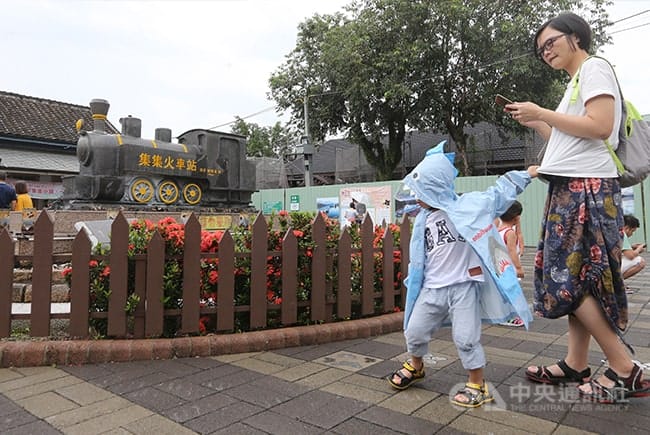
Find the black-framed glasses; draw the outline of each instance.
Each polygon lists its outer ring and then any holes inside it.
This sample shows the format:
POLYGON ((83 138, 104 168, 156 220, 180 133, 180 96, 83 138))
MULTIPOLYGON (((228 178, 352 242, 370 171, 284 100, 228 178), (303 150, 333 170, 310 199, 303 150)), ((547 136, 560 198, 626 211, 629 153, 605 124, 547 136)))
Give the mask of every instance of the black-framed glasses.
POLYGON ((568 35, 564 33, 558 35, 550 37, 542 44, 542 46, 537 48, 536 53, 538 57, 541 57, 545 51, 552 49, 555 42, 562 37, 568 35))

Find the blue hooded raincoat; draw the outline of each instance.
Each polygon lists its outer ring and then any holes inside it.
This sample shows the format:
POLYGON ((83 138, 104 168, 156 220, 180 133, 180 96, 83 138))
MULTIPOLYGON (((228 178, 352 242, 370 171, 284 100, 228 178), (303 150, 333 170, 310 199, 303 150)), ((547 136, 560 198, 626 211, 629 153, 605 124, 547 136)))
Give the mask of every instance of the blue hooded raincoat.
MULTIPOLYGON (((467 241, 481 259, 485 280, 481 285, 481 317, 483 322, 494 323, 504 322, 518 314, 527 328, 532 319, 532 314, 521 288, 507 250, 494 224, 494 219, 504 213, 518 196, 531 181, 530 175, 525 171, 511 171, 498 178, 496 184, 483 192, 468 192, 460 196, 455 193, 454 182, 458 172, 452 163, 453 159, 443 153, 444 141, 428 152, 424 159, 404 178, 403 182, 417 198, 432 207, 445 211, 459 232, 467 241)), ((424 238, 427 211, 423 210, 415 218, 410 246, 410 259, 406 281, 407 293, 404 320, 404 329, 408 326, 409 319, 423 283, 425 259, 424 238)))

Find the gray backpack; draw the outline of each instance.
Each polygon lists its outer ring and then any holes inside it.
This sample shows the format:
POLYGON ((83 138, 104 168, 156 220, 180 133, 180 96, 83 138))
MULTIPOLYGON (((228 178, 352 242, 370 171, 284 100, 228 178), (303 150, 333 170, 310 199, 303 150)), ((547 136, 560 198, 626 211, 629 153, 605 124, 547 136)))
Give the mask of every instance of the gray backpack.
MULTIPOLYGON (((619 130, 619 143, 615 151, 607 139, 604 142, 617 168, 621 187, 633 186, 644 180, 650 173, 650 127, 631 103, 623 98, 620 84, 614 72, 621 97, 622 105, 622 120, 619 130)), ((578 82, 580 70, 572 82, 574 87, 570 103, 576 102, 579 92, 578 82)), ((609 63, 606 59, 598 56, 589 56, 601 58, 609 63)), ((609 64, 613 71, 613 66, 609 64)))

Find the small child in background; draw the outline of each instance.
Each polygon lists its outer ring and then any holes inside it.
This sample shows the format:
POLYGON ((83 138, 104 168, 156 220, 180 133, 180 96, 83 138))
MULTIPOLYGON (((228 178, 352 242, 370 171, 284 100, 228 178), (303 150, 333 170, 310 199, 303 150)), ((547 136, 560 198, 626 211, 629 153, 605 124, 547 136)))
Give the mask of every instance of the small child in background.
MULTIPOLYGON (((524 278, 524 271, 521 262, 521 242, 519 238, 521 222, 521 215, 523 211, 523 205, 518 201, 514 201, 508 210, 500 217, 500 223, 498 227, 499 234, 501 235, 506 246, 510 257, 515 268, 518 279, 520 280, 524 278)), ((521 327, 525 324, 520 317, 516 316, 511 319, 500 324, 504 326, 517 327, 521 327)))
POLYGON ((15 189, 17 196, 15 211, 21 211, 26 209, 30 209, 34 208, 32 199, 28 192, 28 187, 26 182, 22 181, 15 182, 15 189))

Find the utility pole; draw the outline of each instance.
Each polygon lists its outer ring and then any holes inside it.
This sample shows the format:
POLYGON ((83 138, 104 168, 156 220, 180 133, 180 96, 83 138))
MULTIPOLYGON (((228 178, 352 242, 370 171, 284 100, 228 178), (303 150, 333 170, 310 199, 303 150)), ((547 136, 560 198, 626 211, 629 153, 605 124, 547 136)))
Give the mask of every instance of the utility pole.
POLYGON ((312 183, 311 168, 311 162, 314 149, 312 144, 310 140, 309 131, 308 104, 308 94, 306 91, 305 96, 303 101, 304 119, 304 135, 301 140, 305 173, 305 187, 310 187, 312 183))

